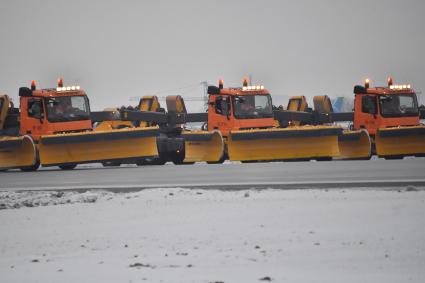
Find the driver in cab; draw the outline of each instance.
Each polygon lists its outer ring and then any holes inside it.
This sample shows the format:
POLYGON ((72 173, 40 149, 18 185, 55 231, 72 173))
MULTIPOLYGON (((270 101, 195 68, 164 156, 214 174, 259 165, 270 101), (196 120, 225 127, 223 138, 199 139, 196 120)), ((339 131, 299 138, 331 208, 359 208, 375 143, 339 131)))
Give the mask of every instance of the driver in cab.
POLYGON ((64 100, 60 100, 58 104, 55 108, 55 115, 58 116, 67 116, 71 114, 72 114, 72 108, 69 102, 70 101, 64 100))
POLYGON ((253 99, 252 97, 244 97, 242 101, 240 101, 240 109, 245 112, 253 111, 254 110, 254 106, 253 99))

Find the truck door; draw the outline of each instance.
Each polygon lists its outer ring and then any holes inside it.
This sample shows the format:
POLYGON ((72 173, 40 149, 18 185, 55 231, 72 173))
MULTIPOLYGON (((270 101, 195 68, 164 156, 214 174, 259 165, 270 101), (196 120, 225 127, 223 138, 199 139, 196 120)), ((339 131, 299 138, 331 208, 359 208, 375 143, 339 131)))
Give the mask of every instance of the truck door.
POLYGON ((21 103, 22 110, 21 115, 21 134, 26 134, 30 135, 37 141, 39 140, 40 136, 47 133, 47 122, 45 118, 45 113, 42 98, 31 97, 25 99, 23 104, 21 103))
POLYGON ((219 95, 221 96, 216 96, 213 102, 212 106, 212 115, 209 116, 209 130, 213 130, 215 129, 221 132, 223 136, 227 136, 232 128, 233 124, 230 97, 226 95, 219 95))
POLYGON ((372 135, 376 134, 376 129, 379 127, 378 118, 377 95, 362 95, 356 97, 355 117, 355 121, 354 121, 356 129, 365 129, 372 135))

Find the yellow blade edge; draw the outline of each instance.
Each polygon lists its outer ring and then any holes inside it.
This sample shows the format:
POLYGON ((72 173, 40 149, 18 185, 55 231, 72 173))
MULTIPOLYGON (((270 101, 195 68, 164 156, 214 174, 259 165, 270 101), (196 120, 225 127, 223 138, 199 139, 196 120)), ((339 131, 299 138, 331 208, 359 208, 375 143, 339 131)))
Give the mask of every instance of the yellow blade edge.
POLYGON ((425 126, 414 126, 410 127, 387 128, 378 130, 375 136, 375 141, 376 151, 377 155, 382 157, 389 156, 407 156, 412 155, 421 156, 425 155, 425 126))
POLYGON ((36 161, 36 151, 34 143, 31 137, 27 136, 23 136, 19 137, 0 137, 0 170, 18 168, 32 166, 36 161))
POLYGON ((343 130, 338 127, 322 127, 301 127, 280 129, 260 130, 232 131, 229 136, 228 145, 228 151, 229 159, 234 161, 277 160, 308 159, 334 157, 339 157, 338 136, 343 130))
POLYGON ((51 166, 70 163, 87 163, 114 160, 135 158, 154 157, 158 156, 158 152, 156 138, 159 132, 157 127, 139 129, 135 128, 131 129, 125 129, 84 133, 43 136, 39 144, 40 160, 42 165, 47 166, 51 166))
POLYGON ((366 130, 360 130, 358 131, 344 131, 342 135, 338 139, 340 155, 338 158, 341 159, 368 159, 371 155, 371 140, 366 130))
POLYGON ((184 162, 216 162, 220 160, 224 153, 224 144, 223 139, 219 131, 214 131, 210 132, 204 131, 198 131, 196 132, 183 132, 182 135, 185 140, 185 157, 184 162))

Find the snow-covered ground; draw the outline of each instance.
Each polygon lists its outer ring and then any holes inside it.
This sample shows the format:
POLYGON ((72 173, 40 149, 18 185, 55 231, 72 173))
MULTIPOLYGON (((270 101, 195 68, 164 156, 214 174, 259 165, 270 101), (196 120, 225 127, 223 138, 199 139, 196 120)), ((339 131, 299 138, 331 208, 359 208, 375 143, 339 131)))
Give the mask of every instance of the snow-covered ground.
POLYGON ((172 189, 154 189, 125 194, 92 191, 83 194, 50 192, 0 193, 0 226, 0 282, 269 282, 399 282, 425 282, 425 191, 411 188, 399 190, 254 190, 232 191, 172 189))

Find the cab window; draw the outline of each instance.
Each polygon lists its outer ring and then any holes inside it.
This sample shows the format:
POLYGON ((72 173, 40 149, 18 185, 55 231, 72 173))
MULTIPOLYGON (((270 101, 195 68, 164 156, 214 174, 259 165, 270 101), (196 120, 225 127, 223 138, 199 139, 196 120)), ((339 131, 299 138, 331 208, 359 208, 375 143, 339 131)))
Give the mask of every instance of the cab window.
POLYGON ((377 107, 376 98, 373 96, 363 96, 362 99, 362 111, 363 113, 376 114, 377 112, 377 107))
POLYGON ((30 99, 29 101, 28 99, 27 109, 27 113, 28 117, 37 118, 35 119, 40 119, 44 117, 44 114, 42 105, 41 100, 37 99, 30 99))
POLYGON ((230 108, 230 101, 228 98, 228 97, 219 96, 217 97, 216 97, 214 105, 215 105, 215 112, 218 114, 227 116, 230 112, 229 110, 230 108))

